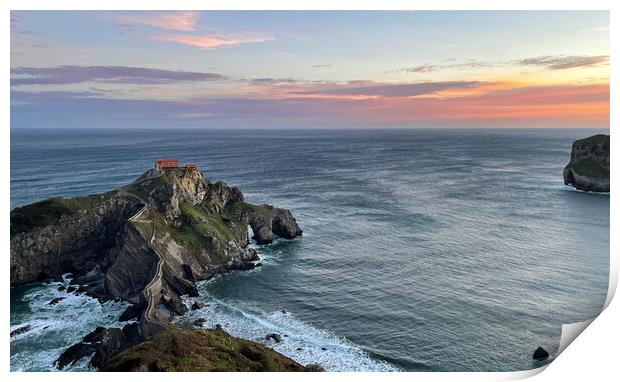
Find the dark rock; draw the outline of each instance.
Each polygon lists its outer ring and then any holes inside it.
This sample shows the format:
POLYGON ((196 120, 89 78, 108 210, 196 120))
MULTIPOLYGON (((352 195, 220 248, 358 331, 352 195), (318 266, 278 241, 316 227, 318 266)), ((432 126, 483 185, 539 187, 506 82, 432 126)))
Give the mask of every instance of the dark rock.
POLYGON ((306 366, 304 371, 309 372, 324 372, 325 370, 324 368, 317 364, 310 364, 306 366))
POLYGON ((61 301, 64 300, 64 297, 55 297, 57 298, 53 298, 47 305, 49 306, 53 306, 57 304, 61 301))
POLYGON ((549 353, 544 349, 542 347, 538 347, 533 354, 533 359, 536 360, 543 360, 549 357, 549 353))
POLYGON ((128 321, 134 319, 138 319, 146 307, 145 304, 133 304, 129 306, 128 306, 119 318, 120 323, 121 322, 128 321))
POLYGON ((12 338, 18 335, 28 332, 28 331, 32 330, 32 329, 31 325, 26 325, 21 327, 20 327, 10 332, 10 338, 12 338))
POLYGON ((328 348, 322 347, 321 346, 321 350, 326 351, 327 349, 328 348))
POLYGON ((610 192, 610 180, 609 176, 610 162, 610 135, 599 134, 587 138, 575 141, 572 146, 571 157, 570 161, 564 169, 563 173, 564 183, 567 185, 573 185, 576 189, 584 191, 603 192, 610 192))
POLYGON ((287 314, 287 311, 284 309, 282 309, 281 312, 283 314, 287 314))
POLYGON ((273 234, 285 239, 293 239, 302 235, 303 232, 296 222, 290 211, 286 209, 278 208, 268 205, 260 205, 253 208, 248 215, 248 220, 253 232, 253 239, 259 244, 266 244, 273 243, 273 234))
POLYGON ((216 330, 223 330, 222 325, 220 324, 216 324, 215 327, 216 330))
POLYGON ((63 291, 67 288, 63 285, 60 285, 57 289, 59 291, 63 291))
POLYGON ((277 343, 281 342, 282 340, 282 336, 276 333, 270 333, 266 335, 265 339, 268 340, 273 340, 277 343))
POLYGON ((94 355, 88 365, 92 367, 100 368, 107 364, 113 356, 144 340, 140 333, 139 324, 135 323, 126 326, 121 329, 117 328, 108 328, 98 327, 92 332, 86 335, 80 343, 73 345, 63 352, 59 358, 54 363, 57 368, 61 370, 68 365, 70 365, 87 356, 94 355))
POLYGON ((73 286, 69 286, 66 290, 67 293, 71 293, 76 291, 76 288, 73 286))
POLYGON ((207 320, 204 318, 199 318, 193 321, 193 325, 196 326, 201 327, 207 320))
POLYGON ((192 311, 193 310, 196 310, 204 308, 205 305, 199 302, 195 301, 194 301, 191 306, 192 311))

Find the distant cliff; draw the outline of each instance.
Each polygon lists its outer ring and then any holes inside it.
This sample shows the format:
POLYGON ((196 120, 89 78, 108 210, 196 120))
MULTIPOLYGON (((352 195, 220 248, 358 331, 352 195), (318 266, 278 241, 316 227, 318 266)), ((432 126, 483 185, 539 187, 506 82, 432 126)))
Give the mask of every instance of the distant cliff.
POLYGON ((122 316, 122 320, 136 319, 136 323, 126 325, 122 330, 100 328, 63 354, 57 364, 61 367, 87 355, 95 354, 91 363, 94 367, 104 367, 114 355, 172 328, 171 320, 174 315, 182 315, 188 310, 181 300, 182 295, 197 296, 196 282, 228 271, 252 269, 259 257, 249 246, 248 225, 252 227, 255 240, 261 244, 270 243, 275 235, 289 240, 301 235, 302 231, 289 211, 268 205, 255 205, 245 202, 241 191, 222 182, 210 183, 196 168, 181 168, 161 171, 149 170, 131 184, 103 194, 67 199, 55 198, 14 209, 11 213, 10 280, 12 286, 48 279, 60 279, 63 274, 70 273, 77 293, 85 293, 101 300, 120 299, 132 304, 122 316))
POLYGON ((576 188, 583 191, 606 192, 610 192, 610 180, 609 176, 610 162, 610 135, 599 134, 586 138, 575 141, 572 146, 571 158, 563 173, 564 181, 565 185, 572 185, 576 188))

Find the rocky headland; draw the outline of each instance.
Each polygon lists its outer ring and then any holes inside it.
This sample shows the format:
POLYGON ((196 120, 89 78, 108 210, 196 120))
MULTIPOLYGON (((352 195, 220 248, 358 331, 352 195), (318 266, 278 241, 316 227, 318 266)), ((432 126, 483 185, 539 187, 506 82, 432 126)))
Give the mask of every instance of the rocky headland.
POLYGON ((610 167, 610 135, 599 134, 575 141, 572 146, 571 157, 570 161, 564 169, 563 173, 564 183, 572 186, 579 190, 597 192, 610 192, 610 179, 609 175, 610 167))
MULTIPOLYGON (((51 279, 62 280, 62 275, 71 274, 71 286, 66 293, 83 293, 103 301, 114 299, 125 301, 132 305, 121 315, 120 321, 132 321, 121 328, 98 328, 63 353, 55 363, 60 368, 92 354, 90 365, 103 370, 308 370, 303 366, 261 345, 229 336, 221 330, 182 330, 171 325, 172 317, 184 314, 188 309, 181 299, 183 295, 198 296, 196 283, 225 272, 253 269, 259 259, 255 250, 249 247, 248 224, 252 229, 256 243, 270 244, 275 236, 291 240, 301 235, 302 231, 289 210, 266 205, 256 205, 245 202, 241 191, 222 182, 210 183, 197 168, 177 168, 159 171, 152 169, 130 184, 107 193, 66 199, 53 198, 11 210, 10 283, 14 286, 51 279), (181 365, 176 362, 189 356, 183 352, 195 345, 206 350, 193 358, 191 363, 181 365), (189 346, 178 346, 176 339, 180 338, 189 346)), ((309 370, 321 369, 312 365, 309 370)))

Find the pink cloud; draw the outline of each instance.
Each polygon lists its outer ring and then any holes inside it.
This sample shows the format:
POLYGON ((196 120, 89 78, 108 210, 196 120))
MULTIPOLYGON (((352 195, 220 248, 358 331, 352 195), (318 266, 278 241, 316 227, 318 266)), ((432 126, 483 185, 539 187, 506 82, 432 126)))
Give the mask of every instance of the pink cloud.
POLYGON ((122 27, 129 27, 135 25, 146 25, 162 29, 184 31, 194 31, 198 24, 200 13, 196 11, 185 11, 183 12, 156 12, 133 14, 126 14, 114 16, 112 18, 116 24, 122 27))
POLYGON ((271 40, 271 38, 257 35, 233 36, 227 37, 205 36, 198 36, 179 34, 161 34, 150 37, 153 39, 163 41, 178 43, 184 45, 196 47, 205 49, 249 43, 258 43, 271 40))

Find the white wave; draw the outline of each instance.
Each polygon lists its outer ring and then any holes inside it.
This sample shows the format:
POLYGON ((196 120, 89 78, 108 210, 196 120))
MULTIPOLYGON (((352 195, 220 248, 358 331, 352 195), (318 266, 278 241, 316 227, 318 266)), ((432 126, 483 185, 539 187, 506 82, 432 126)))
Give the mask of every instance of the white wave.
POLYGON ((176 319, 176 323, 180 324, 189 325, 198 318, 204 319, 203 327, 212 328, 219 324, 229 333, 234 336, 258 342, 279 352, 304 365, 313 364, 319 364, 328 371, 400 371, 396 367, 386 362, 374 359, 366 352, 350 343, 346 338, 339 337, 326 330, 317 328, 296 318, 293 313, 280 311, 272 312, 264 312, 253 307, 216 299, 204 292, 202 297, 185 301, 187 305, 194 301, 205 301, 209 304, 201 309, 188 312, 185 316, 176 319), (271 333, 279 333, 283 340, 279 343, 264 338, 271 333))
MULTIPOLYGON (((30 324, 31 329, 10 339, 11 347, 11 363, 10 367, 12 371, 56 371, 53 363, 68 347, 78 342, 87 334, 98 326, 111 327, 121 327, 128 323, 118 321, 119 316, 127 307, 127 303, 111 301, 102 304, 97 300, 84 295, 78 295, 56 290, 60 285, 69 286, 69 280, 65 277, 65 281, 41 285, 27 292, 22 298, 22 302, 27 304, 31 312, 19 319, 11 318, 10 327, 11 331, 30 324), (58 296, 64 298, 53 306, 48 305, 50 301, 58 296)), ((63 370, 87 370, 88 359, 84 359, 63 370)))

